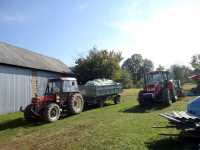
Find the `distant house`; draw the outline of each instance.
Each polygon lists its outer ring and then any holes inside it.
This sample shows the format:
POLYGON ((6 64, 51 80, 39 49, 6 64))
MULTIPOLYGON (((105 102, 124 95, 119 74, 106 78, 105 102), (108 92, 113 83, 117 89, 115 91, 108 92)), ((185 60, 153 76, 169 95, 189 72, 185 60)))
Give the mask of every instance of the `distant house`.
POLYGON ((19 111, 20 107, 21 106, 25 107, 26 105, 30 104, 32 98, 36 93, 39 95, 43 95, 45 91, 47 83, 48 78, 53 78, 61 76, 67 76, 71 74, 70 70, 64 63, 57 59, 45 56, 28 50, 11 45, 6 43, 0 42, 0 114, 19 111))

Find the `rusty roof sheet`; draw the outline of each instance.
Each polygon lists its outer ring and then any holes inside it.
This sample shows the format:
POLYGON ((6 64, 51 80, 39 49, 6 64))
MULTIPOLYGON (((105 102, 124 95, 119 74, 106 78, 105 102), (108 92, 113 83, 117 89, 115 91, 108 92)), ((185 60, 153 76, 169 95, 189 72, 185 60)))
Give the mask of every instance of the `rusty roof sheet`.
POLYGON ((0 63, 3 64, 13 65, 23 67, 37 69, 42 70, 55 72, 62 73, 71 73, 71 71, 64 63, 57 59, 45 56, 22 48, 17 47, 7 43, 1 42, 0 43, 0 63))

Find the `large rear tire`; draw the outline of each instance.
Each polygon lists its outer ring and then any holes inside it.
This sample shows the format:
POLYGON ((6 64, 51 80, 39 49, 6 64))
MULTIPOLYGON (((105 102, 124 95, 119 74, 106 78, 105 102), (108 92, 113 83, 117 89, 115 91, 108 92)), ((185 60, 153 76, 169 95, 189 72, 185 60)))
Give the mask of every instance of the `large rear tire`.
POLYGON ((70 114, 75 115, 73 114, 78 114, 82 112, 84 107, 84 101, 81 95, 82 94, 76 93, 75 94, 74 93, 68 101, 68 110, 70 114))
POLYGON ((53 103, 51 103, 47 105, 44 110, 44 114, 42 115, 44 115, 44 119, 49 122, 54 122, 58 120, 60 116, 60 108, 57 104, 53 103))
POLYGON ((164 89, 163 90, 163 94, 162 92, 163 96, 162 94, 163 103, 167 105, 171 105, 170 94, 170 92, 168 88, 164 89))
POLYGON ((25 120, 29 122, 33 122, 37 117, 33 114, 32 109, 32 105, 31 104, 27 106, 24 111, 24 116, 25 120))

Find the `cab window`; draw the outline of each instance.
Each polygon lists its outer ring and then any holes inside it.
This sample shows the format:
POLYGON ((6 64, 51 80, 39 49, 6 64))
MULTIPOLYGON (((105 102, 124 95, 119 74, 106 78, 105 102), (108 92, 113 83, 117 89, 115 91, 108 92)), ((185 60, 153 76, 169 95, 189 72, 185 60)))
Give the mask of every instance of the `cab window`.
POLYGON ((57 93, 61 92, 61 82, 59 81, 53 81, 48 83, 47 93, 57 93))

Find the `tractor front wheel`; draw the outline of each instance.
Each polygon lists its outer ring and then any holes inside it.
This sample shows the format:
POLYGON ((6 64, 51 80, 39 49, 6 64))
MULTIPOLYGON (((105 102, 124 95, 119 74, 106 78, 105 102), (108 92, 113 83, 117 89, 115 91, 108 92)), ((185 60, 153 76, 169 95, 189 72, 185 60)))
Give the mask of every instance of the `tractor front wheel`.
POLYGON ((84 107, 84 101, 81 95, 82 94, 76 93, 71 96, 71 97, 68 101, 68 109, 71 115, 72 114, 78 114, 82 112, 84 107))
MULTIPOLYGON (((149 104, 145 101, 143 96, 144 92, 145 91, 141 90, 138 95, 138 102, 141 107, 145 107, 145 106, 149 104)), ((151 100, 147 100, 149 101, 151 100)), ((150 103, 151 102, 149 102, 149 103, 150 103)))
POLYGON ((44 110, 44 119, 49 122, 53 122, 58 120, 60 116, 60 108, 57 104, 53 103, 51 103, 47 105, 44 110))
POLYGON ((30 122, 34 121, 37 117, 33 114, 32 109, 32 105, 31 104, 27 106, 24 111, 24 117, 26 121, 30 122))

